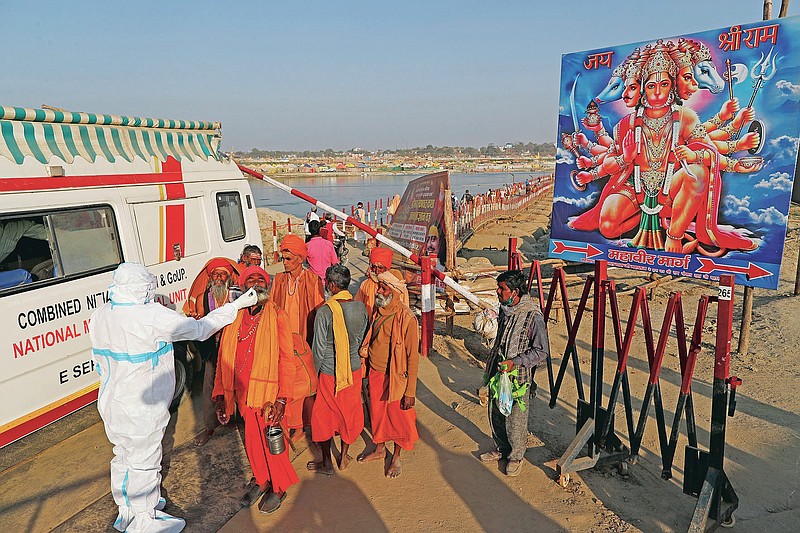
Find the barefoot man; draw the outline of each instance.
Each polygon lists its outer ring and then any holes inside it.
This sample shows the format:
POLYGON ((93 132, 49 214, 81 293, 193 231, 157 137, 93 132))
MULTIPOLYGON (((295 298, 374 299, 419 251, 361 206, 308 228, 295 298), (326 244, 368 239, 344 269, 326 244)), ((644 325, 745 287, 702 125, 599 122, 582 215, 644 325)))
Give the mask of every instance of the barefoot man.
POLYGON ((317 379, 310 346, 313 330, 315 311, 324 301, 324 291, 322 282, 318 276, 303 267, 303 262, 308 256, 307 244, 299 237, 290 233, 281 242, 280 251, 285 272, 276 274, 271 298, 274 304, 288 313, 292 335, 295 367, 294 382, 289 387, 290 394, 285 414, 286 422, 294 441, 303 435, 302 429, 311 425, 311 411, 317 386, 317 379))
POLYGON ((331 297, 316 313, 312 350, 318 375, 318 388, 311 419, 313 441, 319 445, 322 453, 322 462, 311 461, 306 465, 309 470, 327 475, 333 475, 331 448, 334 435, 338 433, 341 438, 341 454, 338 461, 339 470, 345 470, 353 460, 348 454, 349 446, 355 442, 364 427, 364 414, 361 402, 361 387, 362 371, 359 353, 368 325, 368 318, 364 304, 353 300, 347 289, 351 280, 350 269, 340 264, 329 266, 326 272, 325 283, 331 297))
POLYGON ((359 463, 384 459, 387 441, 394 441, 394 451, 386 476, 392 478, 398 477, 401 471, 400 454, 402 449, 412 450, 419 437, 416 427, 415 398, 419 358, 419 346, 418 324, 412 311, 400 299, 407 289, 399 273, 385 272, 378 276, 378 288, 374 298, 375 306, 371 328, 365 340, 363 353, 368 361, 368 373, 370 397, 370 417, 372 424, 372 437, 377 449, 370 453, 363 452, 358 458, 359 463))
POLYGON ((221 424, 227 424, 236 409, 241 414, 245 425, 245 449, 254 476, 239 503, 244 507, 250 506, 263 494, 258 510, 267 514, 278 510, 286 496, 286 489, 299 481, 288 456, 288 447, 279 455, 270 453, 265 434, 266 426, 279 425, 284 415, 294 374, 292 343, 287 314, 270 301, 270 276, 259 266, 251 266, 244 269, 239 279, 245 289, 254 288, 258 296, 257 303, 239 311, 233 324, 224 330, 220 343, 219 360, 213 394, 217 407, 217 415, 221 424))
MULTIPOLYGON (((196 318, 201 318, 215 309, 228 303, 230 287, 235 283, 238 272, 234 267, 229 259, 219 257, 211 260, 207 263, 192 286, 193 290, 190 294, 199 293, 194 297, 187 300, 183 308, 186 315, 196 318), (201 292, 198 289, 205 285, 205 290, 201 292), (202 281, 207 278, 207 282, 202 281)), ((194 444, 199 447, 205 445, 214 434, 214 430, 219 424, 216 416, 214 403, 211 397, 214 384, 218 350, 218 343, 221 333, 217 333, 208 339, 196 343, 199 352, 203 363, 203 372, 202 409, 204 425, 204 429, 194 437, 194 444)))

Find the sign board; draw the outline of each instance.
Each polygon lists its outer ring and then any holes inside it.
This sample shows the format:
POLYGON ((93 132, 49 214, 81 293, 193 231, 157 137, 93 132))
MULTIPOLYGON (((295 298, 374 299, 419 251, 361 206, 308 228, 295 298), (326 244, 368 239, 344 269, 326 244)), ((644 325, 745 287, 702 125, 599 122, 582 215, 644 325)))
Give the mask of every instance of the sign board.
POLYGON ((800 16, 738 25, 726 28, 562 55, 558 148, 549 257, 588 262, 602 259, 613 265, 671 275, 716 280, 724 273, 734 273, 738 284, 777 289, 800 135, 800 16))
POLYGON ((418 255, 433 255, 437 257, 437 269, 444 270, 447 254, 447 246, 453 247, 452 231, 446 231, 444 220, 445 209, 450 209, 450 178, 448 170, 422 176, 409 182, 387 232, 389 237, 418 255))

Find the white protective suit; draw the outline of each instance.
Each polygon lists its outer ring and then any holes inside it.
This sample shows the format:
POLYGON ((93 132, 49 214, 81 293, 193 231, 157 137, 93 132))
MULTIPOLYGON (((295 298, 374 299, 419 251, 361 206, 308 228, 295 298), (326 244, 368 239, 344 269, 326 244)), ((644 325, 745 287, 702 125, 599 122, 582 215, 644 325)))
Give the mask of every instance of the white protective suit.
POLYGON ((246 299, 222 306, 201 319, 188 318, 153 301, 157 280, 144 266, 134 263, 123 263, 115 270, 109 292, 109 301, 93 313, 89 329, 95 366, 101 378, 97 405, 115 455, 111 462, 111 492, 120 510, 114 526, 118 531, 141 532, 179 532, 185 525, 184 520, 161 512, 166 502, 160 495, 162 448, 162 439, 170 417, 169 410, 175 386, 175 367, 172 341, 205 340, 223 327, 233 322, 240 307, 247 303, 246 299))

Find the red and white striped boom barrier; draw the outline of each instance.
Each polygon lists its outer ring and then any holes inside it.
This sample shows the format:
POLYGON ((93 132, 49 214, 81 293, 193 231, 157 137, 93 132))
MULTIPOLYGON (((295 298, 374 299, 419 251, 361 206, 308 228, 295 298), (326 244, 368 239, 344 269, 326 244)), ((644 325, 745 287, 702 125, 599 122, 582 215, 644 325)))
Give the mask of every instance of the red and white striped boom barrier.
MULTIPOLYGON (((286 192, 304 200, 320 209, 346 221, 410 260, 414 263, 421 266, 421 257, 367 225, 360 222, 356 218, 334 208, 314 198, 299 190, 290 187, 261 173, 237 163, 238 168, 245 174, 262 180, 286 192)), ((490 304, 481 300, 451 278, 437 269, 433 268, 432 272, 434 276, 474 305, 484 308, 491 308, 490 304)))

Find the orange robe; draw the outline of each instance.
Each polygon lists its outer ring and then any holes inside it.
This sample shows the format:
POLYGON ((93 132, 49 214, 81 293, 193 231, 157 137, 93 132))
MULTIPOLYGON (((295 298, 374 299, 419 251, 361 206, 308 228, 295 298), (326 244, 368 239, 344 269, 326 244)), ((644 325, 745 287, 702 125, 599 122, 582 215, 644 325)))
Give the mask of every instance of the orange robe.
POLYGON ((286 395, 286 384, 293 381, 292 343, 288 331, 288 318, 285 313, 268 301, 259 315, 252 317, 247 310, 240 310, 235 325, 224 329, 215 381, 213 396, 225 397, 226 414, 232 415, 234 403, 245 422, 245 448, 256 482, 263 485, 270 481, 274 491, 284 491, 299 480, 290 462, 288 443, 283 453, 276 455, 270 453, 265 433, 267 423, 262 412, 263 407, 286 395))
POLYGON ((295 374, 286 411, 286 423, 289 428, 301 428, 309 423, 303 420, 303 401, 306 397, 314 395, 317 389, 317 378, 310 346, 316 309, 324 303, 324 290, 321 279, 311 271, 303 269, 296 282, 290 282, 288 273, 284 272, 275 275, 271 292, 271 301, 278 307, 287 312, 293 339, 295 374))
POLYGON ((314 442, 323 442, 332 438, 338 433, 344 443, 353 444, 357 439, 364 427, 364 412, 361 401, 361 393, 362 367, 352 373, 352 385, 345 387, 334 394, 335 386, 335 376, 320 372, 318 393, 313 406, 311 423, 312 431, 312 438, 314 442))
POLYGON ((419 438, 416 426, 416 414, 414 408, 402 410, 399 403, 403 396, 415 397, 419 359, 419 341, 417 320, 410 309, 399 301, 394 300, 384 308, 376 308, 371 327, 365 341, 368 345, 370 412, 373 442, 377 443, 394 442, 403 449, 410 450, 414 448, 414 444, 419 438))

